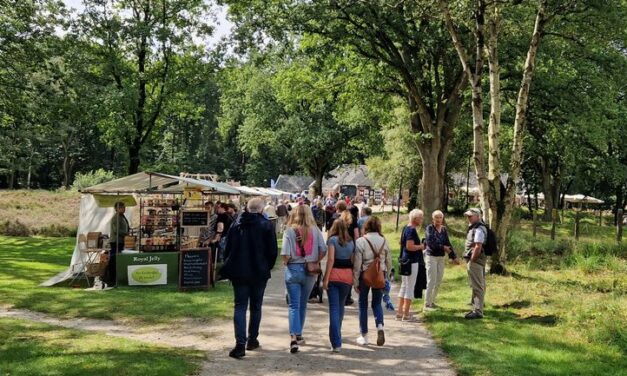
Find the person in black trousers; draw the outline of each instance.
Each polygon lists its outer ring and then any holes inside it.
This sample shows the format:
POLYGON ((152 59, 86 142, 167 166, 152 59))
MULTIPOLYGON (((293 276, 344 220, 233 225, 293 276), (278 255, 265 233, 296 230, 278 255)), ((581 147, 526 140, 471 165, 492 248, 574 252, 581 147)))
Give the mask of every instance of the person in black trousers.
POLYGON ((112 287, 115 286, 117 282, 116 269, 116 257, 119 252, 124 249, 124 239, 129 233, 129 223, 124 214, 126 209, 124 202, 119 201, 114 204, 115 214, 110 222, 110 248, 109 261, 107 267, 105 281, 106 285, 102 288, 112 287))
POLYGON ((264 202, 259 198, 252 198, 247 205, 247 210, 239 216, 226 235, 225 262, 220 275, 231 280, 234 292, 234 327, 236 343, 235 348, 230 351, 229 356, 239 359, 245 356, 245 350, 256 350, 260 346, 258 338, 262 312, 262 303, 267 281, 271 276, 271 270, 275 264, 278 252, 276 235, 272 223, 263 216, 264 202), (246 330, 246 311, 250 302, 250 322, 248 328, 248 336, 246 330))

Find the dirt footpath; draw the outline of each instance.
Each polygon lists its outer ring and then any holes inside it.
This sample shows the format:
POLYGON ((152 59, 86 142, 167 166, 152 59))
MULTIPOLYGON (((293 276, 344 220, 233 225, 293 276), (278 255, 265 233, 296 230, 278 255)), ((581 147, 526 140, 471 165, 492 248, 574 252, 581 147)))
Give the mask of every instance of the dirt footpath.
MULTIPOLYGON (((0 316, 24 319, 75 329, 101 332, 107 335, 132 339, 156 345, 196 349, 207 351, 207 360, 202 364, 201 376, 257 375, 299 375, 437 375, 455 375, 455 370, 421 323, 403 323, 395 320, 393 313, 385 311, 386 344, 381 348, 374 345, 364 347, 356 345, 356 339, 359 333, 357 304, 346 309, 343 325, 343 347, 341 353, 331 353, 328 335, 328 307, 325 295, 324 304, 310 304, 304 332, 307 343, 301 346, 298 354, 289 354, 288 315, 282 269, 276 268, 266 290, 259 341, 263 347, 256 351, 248 351, 245 359, 237 360, 228 357, 228 351, 234 346, 233 321, 216 321, 210 325, 186 320, 173 326, 130 327, 113 321, 78 318, 67 320, 36 312, 0 307, 0 316)), ((376 341, 376 332, 372 315, 369 324, 371 344, 376 341)), ((394 292, 391 297, 396 301, 394 292)))
MULTIPOLYGON (((298 354, 289 354, 288 313, 285 298, 285 289, 281 269, 275 270, 266 290, 259 340, 262 348, 256 351, 247 351, 245 359, 237 360, 228 357, 228 352, 234 345, 234 339, 232 323, 224 323, 223 330, 215 330, 221 335, 210 340, 214 347, 209 354, 209 361, 203 365, 202 375, 357 375, 455 375, 454 369, 421 323, 402 323, 393 319, 395 314, 385 311, 386 344, 381 348, 374 345, 363 347, 356 344, 359 332, 357 303, 346 309, 343 325, 343 347, 340 353, 332 353, 328 336, 328 307, 325 294, 324 304, 310 304, 303 335, 308 343, 301 346, 298 354)), ((376 341, 376 331, 374 325, 374 319, 371 314, 369 325, 369 339, 372 344, 376 341)), ((393 299, 396 305, 395 293, 393 299)))

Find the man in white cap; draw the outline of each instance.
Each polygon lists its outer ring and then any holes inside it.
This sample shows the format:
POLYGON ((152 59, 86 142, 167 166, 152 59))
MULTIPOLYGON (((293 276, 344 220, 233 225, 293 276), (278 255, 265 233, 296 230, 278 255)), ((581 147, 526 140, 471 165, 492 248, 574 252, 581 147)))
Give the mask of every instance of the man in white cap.
POLYGON ((467 262, 467 270, 469 279, 469 283, 472 290, 472 301, 473 309, 465 315, 465 319, 479 319, 483 318, 483 314, 484 300, 486 288, 485 273, 485 267, 487 259, 483 248, 487 240, 487 226, 483 223, 481 210, 477 208, 471 208, 464 213, 468 220, 469 224, 465 244, 465 249, 464 258, 467 262))

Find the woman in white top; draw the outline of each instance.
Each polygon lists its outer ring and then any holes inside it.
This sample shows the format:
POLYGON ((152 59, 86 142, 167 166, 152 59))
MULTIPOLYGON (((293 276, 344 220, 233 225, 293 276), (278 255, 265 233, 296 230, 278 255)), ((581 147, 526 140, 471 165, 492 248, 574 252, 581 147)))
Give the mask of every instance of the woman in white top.
POLYGON ((389 245, 387 241, 383 236, 381 232, 381 222, 379 218, 375 216, 371 216, 364 225, 364 231, 365 235, 356 240, 356 248, 353 269, 353 283, 356 291, 359 295, 359 310, 360 336, 357 340, 358 344, 367 346, 368 342, 367 336, 368 330, 368 298, 370 290, 372 290, 372 301, 371 305, 374 316, 377 329, 377 345, 381 346, 385 343, 384 330, 384 323, 382 303, 383 289, 372 289, 363 282, 362 277, 363 273, 375 259, 375 252, 379 253, 381 268, 387 276, 387 272, 391 267, 391 254, 389 245))

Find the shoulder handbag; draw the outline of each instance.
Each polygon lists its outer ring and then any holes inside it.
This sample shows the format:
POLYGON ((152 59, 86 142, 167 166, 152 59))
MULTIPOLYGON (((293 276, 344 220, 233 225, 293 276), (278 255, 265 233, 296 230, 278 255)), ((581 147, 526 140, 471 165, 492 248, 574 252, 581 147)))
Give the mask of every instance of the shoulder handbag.
POLYGON ((376 252, 371 242, 365 236, 364 238, 368 243, 374 255, 374 260, 362 274, 362 278, 365 284, 370 287, 374 289, 383 289, 385 286, 385 279, 383 271, 381 269, 380 255, 383 250, 385 246, 385 240, 379 251, 380 252, 376 252))
MULTIPOLYGON (((310 275, 316 276, 322 273, 320 261, 316 261, 310 262, 305 260, 305 265, 307 274, 310 275)), ((301 256, 306 259, 306 255, 304 247, 304 240, 301 235, 300 231, 296 231, 297 238, 297 247, 300 247, 301 251, 301 256), (300 237, 300 242, 298 239, 300 237)))

